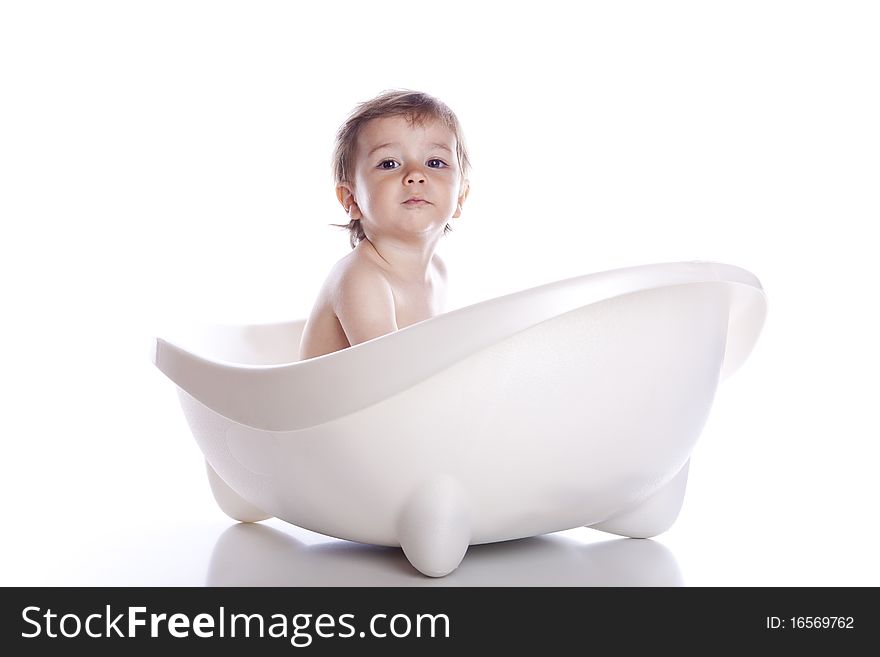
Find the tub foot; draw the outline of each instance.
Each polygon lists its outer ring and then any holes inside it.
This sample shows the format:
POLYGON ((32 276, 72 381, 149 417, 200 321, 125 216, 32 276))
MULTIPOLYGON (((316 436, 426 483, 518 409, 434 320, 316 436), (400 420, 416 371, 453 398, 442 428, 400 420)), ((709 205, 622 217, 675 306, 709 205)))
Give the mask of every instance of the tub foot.
POLYGON ((423 574, 432 577, 443 577, 458 567, 468 549, 470 538, 470 525, 464 492, 459 483, 447 476, 427 483, 419 488, 406 504, 399 519, 398 530, 400 544, 409 562, 423 574))
POLYGON ((682 504, 686 485, 689 460, 674 478, 652 496, 640 504, 606 520, 588 527, 610 533, 635 538, 649 538, 662 533, 671 527, 678 515, 682 504))
POLYGON ((272 517, 265 513, 245 500, 225 483, 206 460, 205 462, 210 486, 216 502, 223 512, 233 519, 243 522, 257 522, 272 517))

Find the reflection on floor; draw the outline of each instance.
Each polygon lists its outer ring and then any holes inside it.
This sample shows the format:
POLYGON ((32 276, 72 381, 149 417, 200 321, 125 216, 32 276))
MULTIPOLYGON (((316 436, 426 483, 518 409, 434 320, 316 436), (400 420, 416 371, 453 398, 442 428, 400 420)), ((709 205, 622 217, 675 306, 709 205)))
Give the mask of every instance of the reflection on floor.
POLYGON ((425 577, 413 569, 399 548, 374 546, 335 540, 309 545, 282 531, 261 524, 235 524, 223 532, 216 542, 209 564, 206 580, 207 586, 683 586, 682 577, 675 557, 664 545, 648 539, 611 539, 586 545, 557 534, 484 545, 471 546, 458 569, 444 578, 425 577))

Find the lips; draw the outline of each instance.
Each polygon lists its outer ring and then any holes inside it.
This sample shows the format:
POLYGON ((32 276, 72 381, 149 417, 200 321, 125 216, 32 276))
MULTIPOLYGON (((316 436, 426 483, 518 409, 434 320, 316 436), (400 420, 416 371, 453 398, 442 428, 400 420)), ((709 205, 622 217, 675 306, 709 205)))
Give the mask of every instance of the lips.
POLYGON ((420 205, 427 204, 429 203, 425 200, 420 198, 411 198, 404 202, 404 204, 409 205, 420 205))

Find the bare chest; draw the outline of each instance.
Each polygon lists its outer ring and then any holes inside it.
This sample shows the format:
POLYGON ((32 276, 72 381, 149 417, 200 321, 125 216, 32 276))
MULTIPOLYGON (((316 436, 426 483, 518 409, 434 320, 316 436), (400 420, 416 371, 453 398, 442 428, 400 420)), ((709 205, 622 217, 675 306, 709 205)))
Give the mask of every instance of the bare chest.
POLYGON ((435 283, 430 285, 422 286, 405 285, 405 284, 392 285, 392 292, 394 297, 396 318, 399 329, 435 316, 444 312, 445 298, 445 287, 435 283))

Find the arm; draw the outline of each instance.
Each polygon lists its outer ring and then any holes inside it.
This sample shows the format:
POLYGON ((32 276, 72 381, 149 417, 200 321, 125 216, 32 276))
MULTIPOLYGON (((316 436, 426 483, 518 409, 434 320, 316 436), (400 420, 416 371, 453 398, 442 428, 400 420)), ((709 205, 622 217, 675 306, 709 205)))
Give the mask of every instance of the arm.
POLYGON ((342 278, 334 296, 333 309, 340 322, 348 340, 352 346, 398 330, 393 296, 391 286, 381 273, 364 268, 360 267, 349 270, 342 278))

